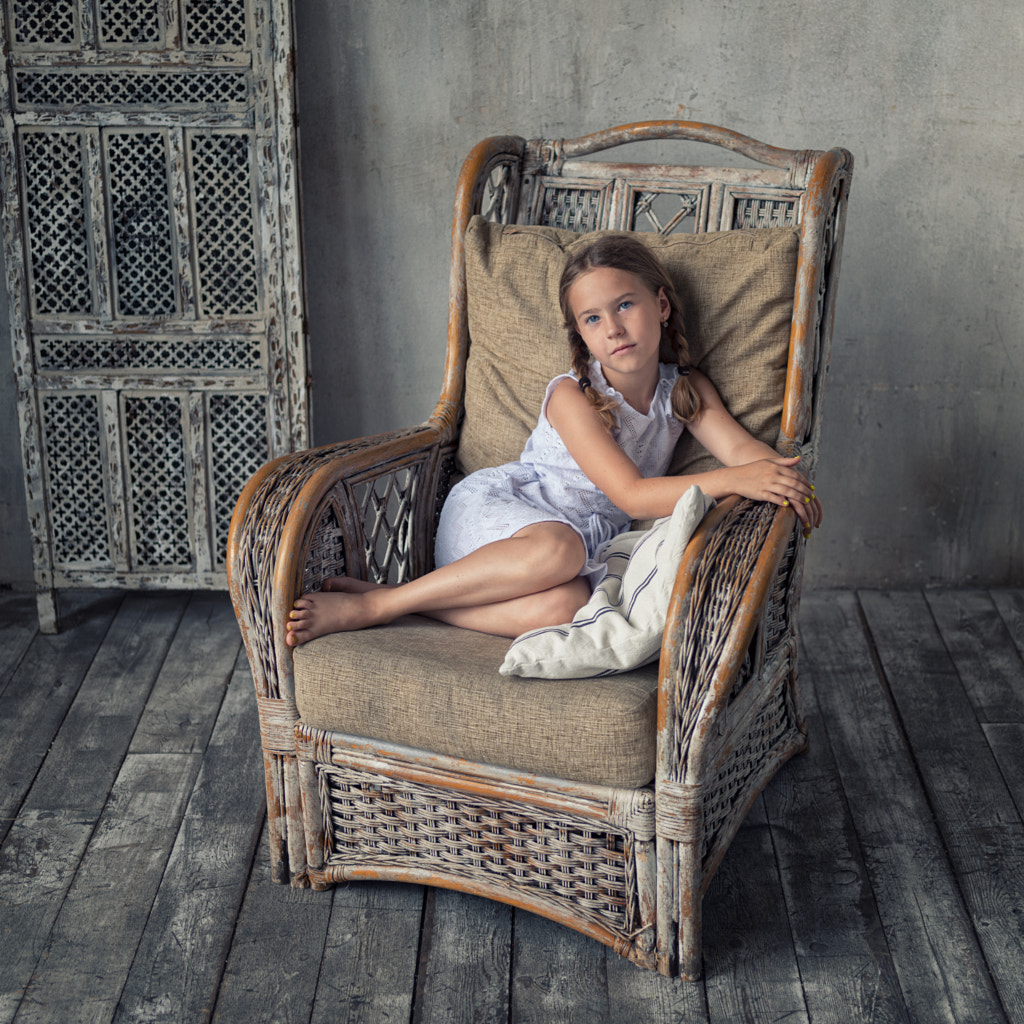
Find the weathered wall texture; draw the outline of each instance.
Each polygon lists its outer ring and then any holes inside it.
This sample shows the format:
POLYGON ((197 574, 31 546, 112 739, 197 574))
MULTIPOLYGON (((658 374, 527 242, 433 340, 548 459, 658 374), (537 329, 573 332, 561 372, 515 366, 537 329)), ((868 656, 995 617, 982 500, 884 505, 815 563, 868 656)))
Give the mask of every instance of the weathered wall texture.
MULTIPOLYGON (((1018 1, 866 0, 853 4, 787 0, 564 0, 550 7, 508 0, 376 0, 373 4, 301 0, 296 2, 305 244, 317 442, 419 422, 428 416, 441 383, 451 200, 461 158, 486 135, 575 136, 631 120, 678 117, 723 125, 789 149, 847 146, 857 158, 838 307, 819 491, 826 505, 826 523, 809 548, 808 585, 914 585, 933 582, 1024 583, 1024 476, 1020 451, 1024 427, 1024 92, 1019 62, 1024 49, 1024 9, 1018 1)), ((0 425, 0 581, 28 584, 27 539, 16 457, 10 362, 3 337, 0 425)))

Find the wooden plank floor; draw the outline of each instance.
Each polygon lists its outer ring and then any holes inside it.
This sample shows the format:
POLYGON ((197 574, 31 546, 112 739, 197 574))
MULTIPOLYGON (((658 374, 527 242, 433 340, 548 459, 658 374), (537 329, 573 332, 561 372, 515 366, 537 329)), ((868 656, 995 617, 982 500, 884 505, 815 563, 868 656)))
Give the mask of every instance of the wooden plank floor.
POLYGON ((593 941, 525 912, 458 893, 394 884, 351 884, 327 893, 289 890, 269 881, 265 840, 263 782, 251 678, 226 596, 76 592, 62 596, 66 628, 56 638, 37 634, 33 598, 0 591, 0 1024, 7 1022, 486 1022, 907 1022, 1024 1022, 1024 590, 922 592, 811 592, 803 598, 801 683, 812 748, 780 771, 734 841, 705 899, 705 979, 699 984, 676 983, 633 967, 593 941))

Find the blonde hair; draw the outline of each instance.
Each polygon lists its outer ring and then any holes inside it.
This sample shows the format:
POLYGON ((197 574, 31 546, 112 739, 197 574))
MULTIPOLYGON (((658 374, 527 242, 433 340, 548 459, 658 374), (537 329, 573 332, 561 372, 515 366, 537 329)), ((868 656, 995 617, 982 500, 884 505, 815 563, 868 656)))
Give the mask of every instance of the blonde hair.
MULTIPOLYGON (((562 273, 559 289, 559 303, 569 341, 572 369, 582 381, 587 375, 592 357, 576 327, 576 321, 568 299, 569 288, 584 274, 599 267, 624 271, 637 276, 656 297, 662 288, 669 304, 670 311, 662 333, 659 356, 661 362, 678 364, 680 371, 671 395, 672 413, 683 423, 691 422, 701 411, 701 398, 689 380, 690 363, 689 346, 685 336, 682 310, 672 281, 651 250, 638 239, 626 233, 597 238, 571 255, 562 273)), ((584 392, 610 430, 616 428, 618 403, 611 397, 598 392, 592 387, 586 387, 584 392)))

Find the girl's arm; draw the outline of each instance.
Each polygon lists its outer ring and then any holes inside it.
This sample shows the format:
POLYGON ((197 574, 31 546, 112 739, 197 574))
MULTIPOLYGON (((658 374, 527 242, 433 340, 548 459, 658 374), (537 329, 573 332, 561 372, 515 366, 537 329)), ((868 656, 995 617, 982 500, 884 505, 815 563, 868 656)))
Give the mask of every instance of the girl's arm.
POLYGON ((696 439, 725 466, 716 470, 683 476, 644 477, 611 435, 576 382, 567 378, 558 384, 549 398, 546 414, 582 471, 614 504, 635 519, 649 519, 670 515, 680 496, 694 484, 711 497, 718 499, 734 493, 751 499, 769 501, 779 505, 791 504, 806 528, 821 524, 821 508, 809 484, 795 468, 799 458, 783 458, 773 449, 752 437, 726 410, 712 383, 702 374, 693 369, 690 379, 702 397, 702 412, 688 427, 696 439))

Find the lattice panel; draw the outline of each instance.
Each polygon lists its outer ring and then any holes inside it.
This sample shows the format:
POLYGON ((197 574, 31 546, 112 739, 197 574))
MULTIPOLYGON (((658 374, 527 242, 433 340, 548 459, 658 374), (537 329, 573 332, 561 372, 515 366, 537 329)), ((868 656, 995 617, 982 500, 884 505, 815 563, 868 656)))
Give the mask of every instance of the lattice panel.
POLYGON ((568 901, 578 911, 622 933, 634 926, 635 884, 624 835, 596 827, 594 822, 563 816, 544 817, 539 809, 525 809, 522 804, 468 797, 459 798, 451 792, 344 767, 316 763, 325 820, 326 864, 342 865, 350 858, 365 866, 374 863, 390 866, 432 868, 483 881, 494 879, 543 899, 568 901))
POLYGON ((13 37, 16 45, 42 44, 47 45, 71 45, 77 41, 77 5, 71 0, 13 0, 13 37))
POLYGON ((143 370, 181 373, 208 370, 259 370, 262 366, 263 341, 260 336, 242 337, 221 334, 205 337, 186 336, 157 338, 142 335, 108 336, 94 336, 40 337, 36 339, 38 368, 43 371, 114 370, 143 370))
POLYGON ((189 567, 193 559, 189 535, 188 482, 186 476, 186 449, 181 402, 176 396, 151 396, 127 396, 124 400, 124 421, 130 485, 130 525, 134 542, 134 568, 189 567))
POLYGON ((664 236, 679 233, 693 233, 701 230, 703 192, 683 192, 636 191, 632 197, 632 207, 630 217, 630 229, 643 232, 655 232, 664 236))
POLYGON ((249 77, 246 72, 233 70, 203 71, 155 70, 117 71, 37 70, 18 70, 14 75, 17 107, 72 108, 90 107, 111 108, 166 107, 200 109, 209 104, 221 104, 228 108, 244 109, 249 93, 249 77))
POLYGON ((101 563, 109 561, 107 505, 104 482, 99 404, 96 394, 45 394, 42 403, 49 489, 51 496, 50 522, 54 547, 54 558, 57 563, 101 563))
POLYGON ((3 0, 0 12, 1 91, 0 136, 0 190, 7 208, 3 233, 18 377, 27 383, 18 396, 41 629, 55 630, 56 591, 68 587, 121 586, 223 588, 230 515, 246 480, 266 461, 307 443, 308 411, 297 194, 291 4, 270 0, 3 0))
POLYGON ((262 394, 210 394, 208 401, 211 474, 213 490, 213 538, 215 563, 225 565, 229 523, 235 504, 246 482, 268 459, 266 400, 262 394))
POLYGON ((377 582, 402 583, 412 577, 410 533, 412 528, 413 508, 419 484, 420 467, 416 465, 385 474, 354 486, 354 497, 362 519, 367 570, 369 578, 377 582))
POLYGON ((176 313, 175 278, 170 214, 167 145, 165 133, 111 132, 106 136, 117 309, 121 316, 161 316, 176 313))
POLYGON ((212 133, 191 135, 191 162, 195 193, 196 248, 199 273, 199 300, 204 315, 245 314, 258 312, 257 238, 252 181, 252 147, 250 135, 241 133, 212 133))
POLYGON ((33 305, 37 313, 92 313, 93 301, 86 224, 83 146, 80 133, 29 131, 21 135, 24 170, 25 206, 28 224, 28 243, 33 305))
POLYGON ((184 13, 186 46, 190 48, 243 49, 246 41, 246 5, 244 0, 186 0, 184 13))
POLYGON ((162 39, 163 29, 159 0, 101 0, 98 6, 101 45, 108 46, 139 47, 158 42, 162 39))

